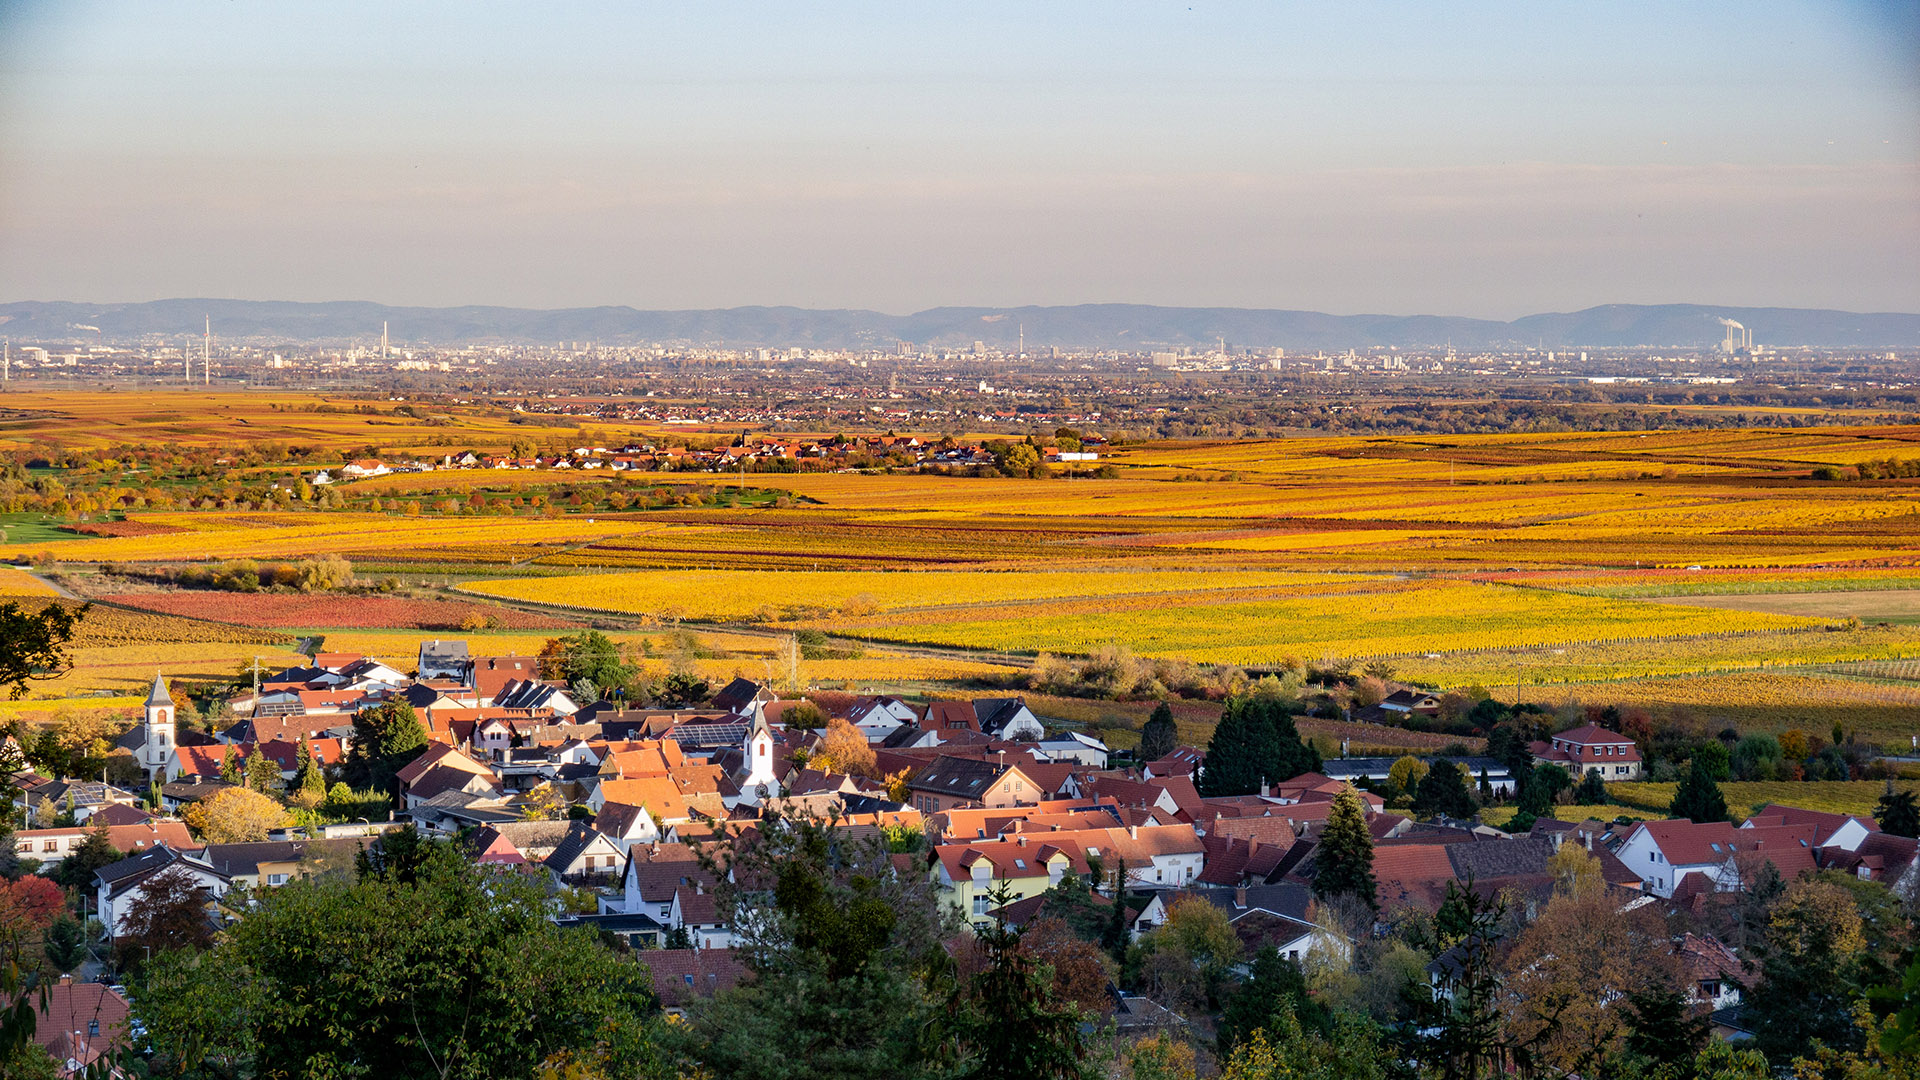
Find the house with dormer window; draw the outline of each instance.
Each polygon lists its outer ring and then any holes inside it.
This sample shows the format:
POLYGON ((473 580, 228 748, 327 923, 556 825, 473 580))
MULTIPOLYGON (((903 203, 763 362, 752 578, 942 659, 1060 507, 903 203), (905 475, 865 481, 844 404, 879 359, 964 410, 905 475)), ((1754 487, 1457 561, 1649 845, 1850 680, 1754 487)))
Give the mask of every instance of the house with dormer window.
POLYGON ((1553 764, 1561 766, 1577 781, 1591 771, 1597 771, 1606 782, 1639 780, 1642 770, 1642 759, 1635 742, 1620 733, 1589 724, 1529 744, 1535 764, 1553 764))
POLYGON ((1042 797, 1042 788, 1017 766, 982 760, 941 755, 909 780, 910 804, 926 816, 967 804, 995 807, 1038 802, 1042 797))

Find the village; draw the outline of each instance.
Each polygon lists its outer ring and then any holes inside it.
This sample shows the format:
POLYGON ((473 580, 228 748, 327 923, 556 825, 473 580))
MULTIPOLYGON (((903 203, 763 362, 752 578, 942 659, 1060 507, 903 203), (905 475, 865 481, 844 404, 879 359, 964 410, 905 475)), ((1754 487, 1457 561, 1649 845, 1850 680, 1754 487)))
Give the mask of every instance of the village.
POLYGON ((1104 438, 1061 427, 1051 443, 964 444, 954 438, 887 434, 815 440, 772 435, 740 436, 728 445, 701 447, 636 443, 617 448, 586 446, 541 453, 530 440, 517 445, 507 454, 462 452, 438 458, 387 462, 376 458, 356 458, 335 469, 323 469, 308 479, 319 486, 389 475, 453 469, 597 471, 610 473, 695 471, 708 472, 841 470, 878 467, 942 470, 1006 469, 1013 446, 1030 446, 1035 456, 1023 462, 1015 455, 1013 466, 1029 470, 1041 464, 1094 467, 1107 443, 1104 438))
MULTIPOLYGON (((100 959, 54 987, 67 1012, 107 1018, 93 1040, 53 1025, 41 1031, 54 1056, 85 1064, 125 1035, 128 1006, 113 982, 114 959, 148 946, 156 894, 181 895, 215 927, 246 919, 261 892, 353 865, 396 838, 447 840, 473 865, 544 888, 555 924, 590 929, 643 957, 660 1003, 671 1015, 742 980, 741 933, 716 900, 728 884, 701 851, 729 835, 804 820, 885 846, 893 874, 928 883, 958 925, 982 936, 1056 917, 1069 901, 1099 912, 1121 951, 1151 943, 1202 908, 1232 933, 1240 976, 1263 950, 1312 970, 1340 972, 1406 920, 1429 920, 1469 894, 1505 905, 1523 926, 1575 886, 1624 911, 1653 910, 1694 928, 1665 944, 1684 976, 1686 999, 1728 1041, 1754 1035, 1740 1008, 1747 959, 1724 918, 1762 878, 1775 884, 1824 871, 1879 885, 1907 904, 1920 884, 1915 841, 1866 818, 1769 804, 1743 821, 1532 819, 1513 834, 1430 806, 1424 781, 1411 809, 1388 809, 1395 760, 1341 757, 1242 794, 1207 796, 1207 753, 1185 745, 1145 761, 1034 712, 1021 697, 923 701, 845 693, 782 698, 765 685, 738 677, 696 706, 653 709, 579 700, 543 657, 469 655, 465 640, 422 640, 412 672, 357 654, 322 652, 231 700, 232 724, 212 734, 181 720, 163 673, 157 673, 137 722, 113 743, 146 785, 37 774, 9 736, 19 869, 73 881, 83 858, 92 871, 81 883, 100 959), (274 808, 287 793, 323 791, 370 739, 390 740, 387 803, 351 820, 312 824, 247 814, 247 800, 274 808), (1360 831, 1373 913, 1357 920, 1330 881, 1353 836, 1331 838, 1343 816, 1360 831)), ((1178 980, 1123 976, 1103 975, 1090 1011, 1135 1035, 1210 1026, 1204 999, 1177 990, 1178 980)), ((1630 738, 1589 723, 1531 744, 1531 766, 1580 776, 1637 779, 1641 756, 1630 738)), ((1510 797, 1523 778, 1497 757, 1433 758, 1419 765, 1488 801, 1510 797)), ((1431 994, 1444 1000, 1462 975, 1458 956, 1442 951, 1422 974, 1431 994)), ((1435 707, 1433 697, 1401 690, 1380 707, 1406 714, 1435 707)))

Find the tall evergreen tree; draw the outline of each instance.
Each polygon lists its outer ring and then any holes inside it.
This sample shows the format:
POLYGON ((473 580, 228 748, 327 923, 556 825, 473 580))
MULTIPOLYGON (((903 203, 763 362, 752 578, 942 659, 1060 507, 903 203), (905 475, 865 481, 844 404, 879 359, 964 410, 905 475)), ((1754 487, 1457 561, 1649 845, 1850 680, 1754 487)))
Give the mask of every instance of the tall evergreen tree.
POLYGON ((224 782, 237 786, 243 785, 245 779, 241 761, 236 750, 231 745, 224 750, 220 769, 220 776, 224 782))
POLYGON ((1687 776, 1677 788, 1670 810, 1671 817, 1687 818, 1697 823, 1730 821, 1730 817, 1724 796, 1711 774, 1709 764, 1696 757, 1687 776))
POLYGON ((312 753, 309 742, 303 738, 300 747, 300 753, 296 760, 299 767, 292 783, 295 789, 317 801, 324 798, 326 791, 324 774, 321 766, 312 753))
POLYGON ((1331 1017, 1326 1008, 1312 997, 1299 964, 1281 956, 1274 946, 1266 945, 1255 954, 1248 976, 1226 1000, 1216 1034, 1216 1056, 1223 1062, 1230 1059, 1235 1048, 1256 1030, 1272 1027, 1283 1010, 1292 1014, 1305 1029, 1323 1031, 1330 1026, 1331 1017))
POLYGON ((1100 945, 1118 960, 1123 960, 1131 939, 1129 918, 1130 913, 1126 903, 1125 876, 1125 862, 1123 858, 1119 863, 1119 885, 1114 889, 1111 910, 1100 940, 1100 945))
POLYGON ((56 970, 64 974, 74 971, 85 960, 87 953, 84 931, 80 923, 63 913, 48 926, 43 935, 43 948, 48 960, 56 970))
POLYGON ((1605 805, 1607 798, 1605 784, 1598 768, 1592 768, 1587 770, 1574 794, 1574 802, 1584 805, 1605 805))
POLYGON ((1274 782, 1291 779, 1305 773, 1318 771, 1323 763, 1318 750, 1304 741, 1299 734, 1294 720, 1292 702, 1286 699, 1262 698, 1261 702, 1273 728, 1274 755, 1267 771, 1267 780, 1274 782))
POLYGON ((1322 762, 1318 752, 1300 738, 1292 714, 1292 701, 1272 695, 1252 694, 1233 697, 1227 704, 1209 747, 1199 786, 1202 794, 1211 797, 1257 793, 1262 783, 1274 783, 1320 769, 1322 762))
POLYGON ((1258 791, 1263 754, 1246 698, 1235 698, 1228 701, 1209 744, 1198 786, 1202 796, 1211 797, 1253 794, 1258 791))
POLYGON ((284 788, 284 782, 277 764, 256 745, 254 752, 246 761, 245 778, 248 787, 262 794, 271 795, 279 793, 284 788))
POLYGON ((1139 755, 1141 761, 1157 761, 1173 753, 1177 746, 1177 729, 1169 704, 1162 700, 1142 728, 1139 755))
POLYGON ((1336 795, 1320 841, 1314 852, 1315 872, 1312 887, 1314 894, 1322 899, 1343 895, 1355 896, 1371 906, 1377 906, 1376 895, 1377 888, 1372 866, 1373 847, 1360 798, 1350 787, 1336 795))
POLYGON ((1458 818, 1470 818, 1478 810, 1460 768, 1452 762, 1442 759, 1437 761, 1418 785, 1412 806, 1416 814, 1428 816, 1439 815, 1458 818))
POLYGON ((102 823, 88 830, 82 843, 63 859, 52 874, 60 885, 82 890, 91 890, 96 870, 119 860, 124 856, 112 845, 107 827, 102 823))
POLYGON ((1905 837, 1920 837, 1920 802, 1913 791, 1895 791, 1890 779, 1874 810, 1873 815, 1884 833, 1905 837))
POLYGON ((1686 1065, 1705 1043, 1713 1025, 1705 1016, 1693 1017, 1684 996, 1671 987, 1656 986, 1629 997, 1626 1015, 1628 1030, 1626 1045, 1629 1052, 1647 1057, 1657 1066, 1672 1066, 1678 1075, 1684 1075, 1686 1065))
MULTIPOLYGON (((1090 1080, 1103 1074, 1092 1061, 1092 1049, 1082 1031, 1082 1017, 1076 1004, 1059 996, 1049 971, 1020 946, 1022 935, 1000 919, 978 936, 988 967, 974 976, 961 1001, 967 1006, 963 1031, 970 1058, 961 1074, 965 1080, 1009 1080, 1035 1078, 1050 1080, 1090 1080)), ((1002 910, 1015 896, 1003 886, 992 898, 996 909, 1002 910)))
POLYGON ((411 705, 404 702, 391 701, 356 713, 353 720, 354 744, 345 762, 346 780, 355 786, 386 789, 391 785, 394 774, 424 750, 427 740, 426 733, 411 705))

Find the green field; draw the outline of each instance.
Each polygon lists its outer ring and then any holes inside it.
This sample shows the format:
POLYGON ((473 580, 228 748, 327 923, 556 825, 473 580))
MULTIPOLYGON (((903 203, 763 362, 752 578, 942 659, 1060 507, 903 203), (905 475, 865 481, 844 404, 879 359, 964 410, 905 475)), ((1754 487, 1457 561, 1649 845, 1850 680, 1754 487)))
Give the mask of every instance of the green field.
POLYGON ((0 513, 0 530, 4 530, 6 546, 38 544, 53 541, 72 540, 76 538, 76 534, 59 529, 63 521, 45 514, 33 513, 0 513))

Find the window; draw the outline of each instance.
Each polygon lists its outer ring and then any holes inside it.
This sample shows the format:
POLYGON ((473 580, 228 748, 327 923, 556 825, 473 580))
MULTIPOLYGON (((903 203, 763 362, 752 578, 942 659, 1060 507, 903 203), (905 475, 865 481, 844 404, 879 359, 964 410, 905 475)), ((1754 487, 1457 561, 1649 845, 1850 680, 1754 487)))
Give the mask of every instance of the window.
POLYGON ((32 851, 32 840, 22 841, 17 844, 17 852, 25 853, 32 851))
POLYGON ((286 883, 287 875, 283 873, 277 873, 268 875, 268 884, 277 886, 286 883))
POLYGON ((1699 985, 1701 996, 1711 999, 1719 997, 1720 989, 1720 983, 1716 980, 1702 980, 1699 985))
POLYGON ((975 916, 985 916, 988 912, 988 907, 989 897, 985 895, 974 895, 972 902, 972 914, 975 916))
POLYGON ((88 1021, 88 1036, 96 1038, 100 1035, 100 1024, 99 1019, 95 1018, 88 1021))
POLYGON ((59 848, 59 843, 57 839, 48 839, 43 841, 42 852, 57 852, 59 848))

